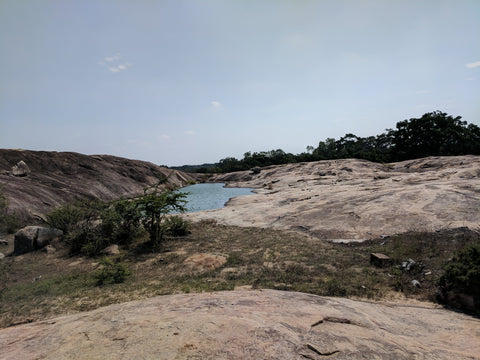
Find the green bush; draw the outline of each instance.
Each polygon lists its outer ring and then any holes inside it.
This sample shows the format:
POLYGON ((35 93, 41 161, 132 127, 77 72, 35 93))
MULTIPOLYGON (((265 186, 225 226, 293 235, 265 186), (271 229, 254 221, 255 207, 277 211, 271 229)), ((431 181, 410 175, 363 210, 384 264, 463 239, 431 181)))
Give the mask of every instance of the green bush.
POLYGON ((110 258, 106 257, 99 263, 103 266, 101 270, 97 271, 94 276, 96 280, 96 284, 97 286, 109 284, 114 284, 123 283, 127 277, 131 275, 131 272, 127 266, 120 262, 114 263, 110 258))
POLYGON ((52 211, 46 216, 48 225, 61 230, 66 234, 78 229, 87 223, 91 223, 99 218, 102 211, 107 205, 103 202, 99 200, 80 200, 72 203, 67 203, 52 211))
POLYGON ((333 278, 328 280, 323 284, 324 286, 325 296, 330 296, 343 297, 347 295, 347 292, 345 288, 336 278, 333 278))
POLYGON ((109 235, 104 237, 104 232, 102 228, 102 216, 107 210, 110 204, 97 200, 82 200, 72 203, 68 203, 63 205, 47 215, 47 222, 49 226, 61 229, 65 235, 64 239, 70 248, 70 252, 74 254, 79 253, 94 255, 112 243, 109 235))
POLYGON ((480 313, 480 243, 469 245, 455 253, 452 259, 444 267, 445 273, 438 279, 438 284, 440 288, 441 299, 455 306, 472 310, 480 313), (463 303, 458 295, 467 295, 473 297, 473 308, 467 304, 463 303))
POLYGON ((70 246, 71 253, 75 254, 80 253, 94 256, 111 244, 121 244, 128 245, 143 232, 147 231, 150 235, 150 241, 156 248, 166 236, 185 236, 188 232, 188 223, 178 216, 169 216, 172 211, 184 211, 185 194, 169 190, 161 192, 157 185, 146 189, 143 195, 132 199, 125 199, 109 202, 105 202, 98 200, 85 200, 63 205, 47 215, 47 222, 52 227, 58 228, 64 231, 66 243, 70 246))
POLYGON ((113 201, 100 215, 101 225, 101 232, 103 236, 109 239, 111 243, 128 244, 132 242, 142 231, 141 223, 142 213, 135 201, 124 199, 125 200, 113 201))
POLYGON ((189 233, 188 227, 188 223, 179 216, 173 215, 174 216, 167 217, 165 220, 166 233, 170 236, 176 237, 181 236, 185 236, 189 233))

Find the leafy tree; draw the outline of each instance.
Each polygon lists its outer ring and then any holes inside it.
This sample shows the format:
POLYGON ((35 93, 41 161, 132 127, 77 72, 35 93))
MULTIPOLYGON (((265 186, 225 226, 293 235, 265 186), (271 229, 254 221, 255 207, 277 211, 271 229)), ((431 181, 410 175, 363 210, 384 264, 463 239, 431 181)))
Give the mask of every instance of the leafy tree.
POLYGON ((220 168, 222 172, 226 173, 228 172, 232 172, 242 170, 244 170, 244 164, 235 158, 233 157, 228 157, 219 161, 219 168, 220 168))
POLYGON ((334 138, 328 138, 324 141, 320 141, 318 147, 313 151, 314 159, 317 160, 335 159, 338 155, 337 154, 336 142, 334 138))
POLYGON ((461 121, 461 116, 453 117, 439 111, 429 113, 425 114, 419 119, 414 118, 396 123, 396 131, 392 131, 393 139, 393 160, 395 161, 432 156, 464 155, 467 154, 480 154, 480 128, 472 124, 468 125, 466 121, 461 121))
POLYGON ((281 164, 332 159, 353 158, 364 159, 376 162, 390 162, 429 156, 446 156, 453 155, 480 154, 480 127, 462 121, 460 116, 454 117, 439 111, 424 114, 420 119, 414 118, 398 122, 395 129, 387 129, 384 133, 375 136, 361 137, 348 133, 339 139, 328 138, 324 141, 320 141, 316 148, 308 146, 307 151, 297 155, 286 153, 282 149, 258 152, 246 152, 241 160, 231 157, 223 159, 215 166, 207 168, 202 168, 202 172, 230 172, 281 164))
POLYGON ((186 194, 170 190, 164 191, 159 190, 159 183, 151 188, 144 190, 144 195, 134 200, 142 214, 141 221, 145 229, 150 235, 150 241, 157 247, 168 233, 168 227, 166 224, 167 215, 173 212, 183 212, 186 210, 185 206, 186 200, 184 200, 186 194))

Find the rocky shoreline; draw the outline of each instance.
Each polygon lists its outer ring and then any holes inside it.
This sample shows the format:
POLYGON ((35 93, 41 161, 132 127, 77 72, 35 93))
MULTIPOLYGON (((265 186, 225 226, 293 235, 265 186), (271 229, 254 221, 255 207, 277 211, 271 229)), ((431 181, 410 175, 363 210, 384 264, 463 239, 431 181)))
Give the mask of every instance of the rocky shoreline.
POLYGON ((458 156, 454 157, 432 157, 389 164, 381 164, 357 159, 329 160, 309 163, 291 164, 263 168, 258 174, 248 171, 213 176, 209 181, 216 182, 225 182, 230 186, 249 187, 256 188, 256 194, 232 199, 225 208, 184 215, 191 220, 213 219, 222 224, 230 225, 262 227, 306 232, 316 238, 331 240, 358 241, 412 231, 432 231, 461 227, 478 228, 480 216, 480 156, 458 156))

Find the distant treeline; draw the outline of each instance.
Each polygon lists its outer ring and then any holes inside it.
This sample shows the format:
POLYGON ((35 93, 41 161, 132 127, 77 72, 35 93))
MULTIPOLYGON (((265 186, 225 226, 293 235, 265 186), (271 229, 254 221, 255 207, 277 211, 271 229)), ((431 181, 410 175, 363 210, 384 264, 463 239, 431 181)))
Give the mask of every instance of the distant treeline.
POLYGON ((333 159, 355 158, 384 163, 393 162, 430 156, 480 155, 480 127, 461 120, 460 116, 454 117, 439 111, 424 114, 421 118, 414 118, 398 122, 395 129, 388 129, 378 136, 360 137, 350 133, 337 140, 328 137, 325 141, 320 141, 317 147, 308 146, 305 152, 296 155, 287 153, 280 149, 276 150, 257 152, 248 152, 244 154, 244 158, 239 160, 233 157, 228 157, 215 164, 189 165, 173 168, 189 172, 208 173, 222 173, 245 170, 272 165, 333 159))

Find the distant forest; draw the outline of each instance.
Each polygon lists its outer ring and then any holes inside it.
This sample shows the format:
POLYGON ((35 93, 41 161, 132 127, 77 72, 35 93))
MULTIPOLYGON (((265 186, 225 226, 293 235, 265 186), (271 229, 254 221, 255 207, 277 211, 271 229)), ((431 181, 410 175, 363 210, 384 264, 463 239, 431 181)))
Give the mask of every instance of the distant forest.
POLYGON ((214 164, 192 165, 187 165, 171 168, 188 172, 207 173, 224 173, 281 164, 334 159, 355 158, 384 163, 400 161, 431 156, 480 155, 480 127, 461 120, 460 116, 454 117, 439 111, 424 114, 421 118, 414 118, 398 122, 395 129, 388 129, 383 133, 377 136, 361 137, 349 133, 337 140, 333 138, 328 138, 324 141, 320 141, 317 147, 308 146, 305 152, 298 154, 287 153, 280 149, 260 152, 246 152, 241 160, 231 157, 227 157, 214 164))

